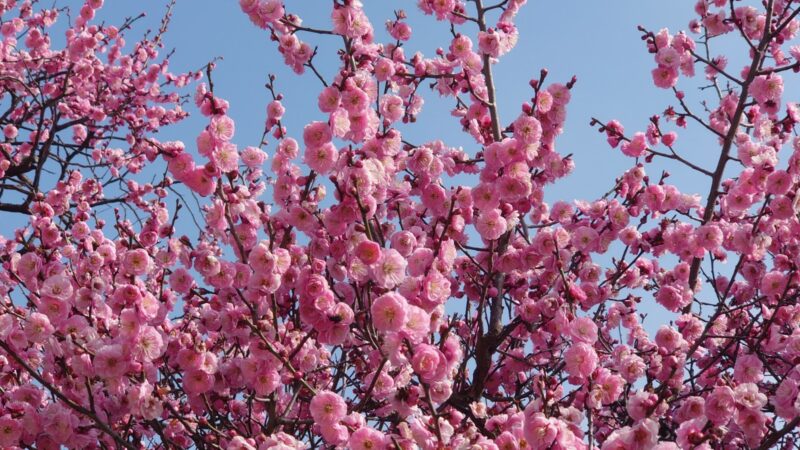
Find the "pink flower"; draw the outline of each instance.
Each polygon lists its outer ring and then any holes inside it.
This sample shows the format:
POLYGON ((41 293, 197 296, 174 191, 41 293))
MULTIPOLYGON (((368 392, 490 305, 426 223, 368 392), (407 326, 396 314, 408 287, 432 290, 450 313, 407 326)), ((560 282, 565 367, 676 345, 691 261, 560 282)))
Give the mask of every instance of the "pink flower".
POLYGON ((663 324, 656 333, 655 342, 664 353, 669 354, 674 352, 686 344, 683 338, 676 330, 671 327, 663 324))
POLYGON ((341 103, 342 107, 352 115, 361 115, 369 105, 369 96, 362 90, 355 87, 351 87, 342 92, 341 103))
POLYGON ((312 416, 315 421, 322 424, 331 425, 339 422, 347 415, 347 406, 343 398, 337 394, 331 391, 323 390, 325 391, 318 391, 309 404, 309 409, 312 416))
POLYGON ((405 110, 402 98, 396 95, 389 94, 382 97, 380 103, 380 111, 384 118, 390 122, 395 122, 399 120, 403 117, 405 110))
POLYGON ((697 448, 697 444, 703 442, 705 439, 705 434, 703 430, 707 422, 707 420, 703 417, 702 417, 681 423, 677 431, 677 437, 676 442, 680 447, 682 449, 692 449, 697 448))
POLYGON ((773 74, 757 76, 753 81, 750 87, 750 92, 753 97, 758 103, 763 104, 769 102, 779 102, 784 89, 782 77, 774 73, 773 74))
POLYGON ((318 106, 321 111, 326 113, 330 113, 334 111, 339 107, 340 101, 340 93, 339 89, 333 86, 330 86, 323 89, 318 98, 318 106))
POLYGON ((12 140, 16 138, 18 134, 18 129, 12 124, 6 124, 3 129, 3 133, 6 139, 8 140, 12 140))
POLYGON ((17 274, 24 279, 29 279, 38 275, 42 264, 41 258, 33 252, 27 252, 21 256, 17 262, 16 267, 17 274))
POLYGON ((101 376, 108 379, 118 378, 124 375, 127 371, 129 366, 127 356, 124 352, 122 346, 117 344, 103 346, 95 355, 94 362, 94 368, 96 373, 101 376))
POLYGON ((214 376, 205 371, 194 369, 196 370, 191 370, 186 373, 183 378, 183 386, 187 393, 198 395, 210 391, 213 386, 214 376))
POLYGON ((574 230, 572 234, 571 241, 577 250, 587 254, 597 248, 599 237, 599 232, 588 226, 581 226, 574 230))
POLYGON ((322 436, 325 442, 333 446, 342 446, 348 441, 349 435, 348 429, 343 425, 333 422, 330 423, 326 422, 319 423, 319 432, 322 436))
POLYGON ((412 366, 415 372, 423 382, 430 384, 441 380, 446 376, 447 364, 446 358, 438 348, 428 344, 421 344, 414 349, 414 355, 412 361, 412 366))
POLYGON ((663 47, 658 50, 655 58, 657 63, 661 66, 669 68, 677 68, 680 64, 680 54, 674 48, 670 47, 663 47))
POLYGON ((163 340, 160 333, 153 326, 144 326, 139 332, 136 337, 135 342, 134 353, 144 361, 150 362, 160 357, 164 349, 163 344, 163 340))
POLYGON ((134 249, 136 250, 131 250, 125 253, 124 257, 123 264, 127 272, 133 275, 140 276, 147 274, 152 269, 152 261, 146 250, 142 249, 134 249))
POLYGON ((48 277, 44 282, 40 290, 41 295, 63 301, 69 300, 73 294, 73 287, 69 278, 65 274, 61 273, 48 277))
POLYGON ((713 251, 723 244, 723 233, 717 224, 706 224, 699 227, 695 230, 695 239, 696 243, 707 250, 713 251))
POLYGON ((691 302, 691 296, 688 290, 679 286, 673 285, 662 285, 656 295, 656 301, 669 310, 675 312, 680 310, 691 302))
POLYGON ((765 295, 774 296, 778 296, 782 295, 786 289, 787 281, 786 275, 779 271, 772 271, 763 276, 760 287, 762 293, 765 295))
POLYGON ((22 428, 20 425, 19 421, 12 419, 10 415, 5 415, 0 418, 0 447, 5 448, 9 448, 16 447, 22 434, 22 428))
POLYGON ((185 180, 190 172, 192 172, 195 168, 195 163, 191 154, 183 152, 175 156, 168 159, 168 168, 175 178, 179 180, 185 180))
POLYGON ((677 68, 661 66, 652 70, 652 75, 655 86, 666 89, 674 87, 677 82, 679 74, 677 68))
POLYGON ((372 303, 371 311, 373 324, 377 330, 382 332, 397 331, 401 329, 405 323, 406 316, 406 312, 408 305, 404 297, 398 294, 390 292, 379 297, 372 303))
POLYGON ((410 255, 417 242, 415 236, 411 233, 407 231, 402 231, 392 235, 391 240, 391 248, 396 250, 402 256, 406 256, 410 255))
POLYGON ((201 167, 188 172, 186 174, 182 181, 193 191, 199 195, 205 197, 211 195, 216 187, 216 183, 213 177, 209 175, 205 169, 201 167))
POLYGON ((621 360, 619 364, 619 372, 624 379, 630 383, 633 383, 644 375, 646 368, 646 366, 642 358, 636 355, 628 355, 621 360))
POLYGON ((216 163, 220 171, 226 173, 232 172, 238 168, 240 156, 236 147, 234 144, 227 143, 220 146, 213 154, 213 159, 216 163))
POLYGON ((736 402, 734 392, 730 387, 724 386, 717 386, 712 393, 706 397, 705 408, 706 417, 713 423, 718 426, 725 425, 729 422, 733 414, 736 402))
POLYGON ((25 326, 25 337, 32 342, 39 343, 44 342, 48 337, 52 335, 55 330, 47 316, 38 312, 30 313, 27 324, 25 326))
POLYGON ((222 115, 224 116, 216 116, 211 119, 211 123, 209 129, 213 137, 218 140, 225 142, 230 141, 234 135, 235 127, 234 122, 230 117, 222 115))
POLYGON ((332 137, 330 126, 326 123, 322 122, 313 122, 305 126, 303 133, 303 137, 305 146, 314 149, 321 147, 322 145, 331 141, 332 137))
POLYGON ((739 355, 736 359, 734 367, 734 379, 741 383, 759 383, 763 378, 763 365, 760 359, 755 354, 748 354, 746 355, 739 355))
POLYGON ((267 158, 266 153, 260 149, 256 147, 248 146, 242 152, 241 157, 243 162, 248 168, 253 169, 257 169, 261 167, 264 162, 267 158))
POLYGON ((525 144, 533 144, 537 143, 541 137, 542 129, 540 122, 534 117, 526 115, 521 115, 514 123, 514 137, 525 144))
POLYGON ((407 262, 400 253, 393 249, 384 249, 380 259, 371 270, 374 273, 377 283, 383 287, 388 288, 394 287, 401 283, 406 278, 406 270, 407 262))
POLYGON ((182 268, 178 268, 170 274, 169 281, 170 287, 177 292, 183 294, 187 294, 190 290, 194 284, 194 280, 188 270, 182 268))
POLYGON ((481 183, 471 190, 471 195, 474 205, 481 210, 489 210, 497 207, 499 203, 499 195, 495 187, 488 183, 481 183))
POLYGON ((621 146, 621 151, 626 155, 632 157, 640 157, 646 154, 647 147, 646 136, 644 133, 639 132, 634 134, 633 138, 628 142, 623 142, 621 146))
POLYGON ((274 392, 281 384, 280 374, 273 368, 262 368, 255 377, 253 384, 254 391, 261 396, 267 396, 274 392))
POLYGON ((759 410, 767 404, 767 396, 760 392, 758 385, 755 383, 744 383, 737 386, 734 391, 736 400, 738 404, 743 406, 748 409, 759 410))
POLYGON ((335 165, 339 155, 337 150, 333 143, 327 142, 315 147, 307 147, 304 154, 304 162, 313 170, 321 174, 327 174, 335 165))
POLYGON ((362 427, 352 433, 348 442, 348 448, 355 450, 381 450, 385 448, 387 439, 382 433, 372 428, 366 427, 362 427))
POLYGON ((277 121, 282 119, 285 112, 285 108, 279 100, 274 100, 267 105, 267 112, 268 118, 272 119, 277 121))
POLYGON ((592 374, 597 366, 598 358, 594 348, 584 342, 580 342, 573 345, 566 350, 564 354, 564 358, 566 370, 569 374, 579 380, 585 380, 592 374))
POLYGON ((526 439, 532 449, 543 449, 550 448, 556 439, 559 429, 552 419, 548 418, 540 412, 536 412, 532 407, 532 402, 529 407, 525 409, 524 434, 526 439))
POLYGON ((734 421, 742 430, 745 435, 746 440, 749 447, 754 448, 758 446, 761 442, 768 430, 767 423, 767 416, 758 410, 750 409, 737 410, 734 421))
POLYGON ((500 34, 494 30, 490 30, 489 32, 479 32, 478 46, 481 52, 481 53, 494 57, 499 57, 501 50, 500 34))
POLYGON ((364 264, 369 265, 376 263, 381 258, 381 248, 378 243, 370 240, 363 240, 357 245, 355 251, 355 256, 361 260, 364 264))
POLYGON ((476 227, 482 238, 488 241, 497 239, 506 231, 507 225, 506 219, 502 215, 499 209, 492 209, 490 210, 481 212, 481 213, 477 220, 476 227))
POLYGON ((574 319, 570 324, 570 335, 575 341, 593 345, 597 340, 598 334, 597 336, 598 329, 593 320, 587 317, 580 317, 574 319))

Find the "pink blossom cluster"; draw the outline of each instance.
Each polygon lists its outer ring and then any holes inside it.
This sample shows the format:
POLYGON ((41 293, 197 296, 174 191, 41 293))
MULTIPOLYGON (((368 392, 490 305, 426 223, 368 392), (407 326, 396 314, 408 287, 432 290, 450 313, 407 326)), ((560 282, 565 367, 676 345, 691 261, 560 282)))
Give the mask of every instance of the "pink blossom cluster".
POLYGON ((591 200, 545 202, 545 190, 574 169, 574 160, 556 150, 576 81, 550 82, 545 69, 529 82, 530 97, 509 111, 499 103, 493 65, 512 50, 521 35, 514 20, 526 1, 420 0, 417 7, 452 33, 449 41, 431 56, 409 50, 413 30, 402 10, 385 22, 386 43, 358 0, 334 0, 327 24, 308 26, 280 0, 240 0, 241 10, 274 41, 287 66, 320 86, 316 104, 297 131, 282 123, 288 107, 273 75, 269 78, 263 143, 239 148, 228 102, 216 95, 210 78, 195 85, 194 106, 207 123, 192 142, 159 141, 157 131, 184 118, 180 89, 204 74, 171 74, 158 54, 170 14, 157 34, 128 47, 122 35, 137 19, 117 27, 96 24, 102 0, 88 0, 68 28, 64 49, 53 50, 48 30, 61 12, 31 2, 1 1, 0 82, 1 212, 25 214, 27 223, 0 239, 0 448, 215 448, 258 450, 314 448, 393 449, 647 449, 792 448, 800 438, 800 274, 798 108, 784 99, 784 86, 800 68, 800 52, 790 44, 800 26, 796 0, 770 0, 756 8, 724 0, 698 0, 688 34, 641 30, 648 50, 655 55, 654 87, 673 88, 675 103, 630 136, 618 120, 591 120, 612 146, 633 159, 605 194, 591 200), (473 142, 466 150, 434 138, 417 144, 408 139, 430 91, 454 105, 452 115, 473 142), (707 169, 682 152, 679 130, 692 125, 719 143, 719 163, 707 169), (724 56, 709 58, 704 50, 721 36, 740 41, 749 61, 740 73, 730 72, 724 56), (707 193, 686 193, 655 165, 665 158, 708 183, 707 193), (341 41, 340 66, 330 71, 316 65, 308 36, 341 41), (676 86, 700 64, 710 86, 699 93, 700 109, 676 86))

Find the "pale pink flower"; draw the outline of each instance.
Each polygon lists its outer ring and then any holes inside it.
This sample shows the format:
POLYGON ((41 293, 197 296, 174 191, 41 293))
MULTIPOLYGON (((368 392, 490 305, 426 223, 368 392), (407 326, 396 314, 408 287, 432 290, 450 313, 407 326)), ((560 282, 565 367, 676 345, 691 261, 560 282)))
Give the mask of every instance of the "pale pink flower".
POLYGON ((599 239, 599 232, 588 226, 580 226, 572 232, 571 241, 573 245, 578 250, 584 253, 588 253, 596 249, 599 239))
POLYGON ((695 449, 697 448, 696 444, 705 440, 705 432, 703 431, 705 426, 708 421, 703 417, 702 417, 681 423, 679 427, 678 426, 676 442, 681 449, 695 449))
POLYGON ((417 241, 415 236, 411 233, 407 231, 402 231, 392 235, 390 242, 391 242, 391 248, 396 250, 397 252, 403 256, 409 256, 416 245, 417 241))
POLYGON ((787 283, 787 279, 785 274, 779 271, 772 271, 764 275, 760 287, 761 291, 764 295, 779 296, 783 294, 786 288, 787 283))
POLYGON ((680 64, 680 55, 677 50, 671 47, 663 47, 658 50, 655 58, 657 63, 661 66, 672 68, 677 68, 680 64))
POLYGON ((750 93, 757 102, 762 104, 770 101, 773 102, 779 102, 784 89, 782 77, 777 74, 773 73, 768 75, 761 75, 756 77, 751 84, 750 89, 750 93))
POLYGON ((760 392, 758 385, 755 383, 744 383, 737 386, 734 391, 735 398, 737 403, 749 409, 753 409, 757 410, 763 407, 767 404, 767 396, 760 392))
POLYGON ((262 396, 267 396, 273 393, 281 384, 281 377, 277 370, 273 368, 262 368, 255 376, 253 382, 253 388, 257 395, 262 396))
POLYGON ((471 195, 474 205, 481 210, 489 210, 497 207, 499 203, 499 195, 496 189, 490 183, 481 183, 471 190, 471 195))
POLYGON ((252 169, 256 169, 261 167, 264 162, 267 158, 267 154, 259 148, 251 146, 248 146, 243 150, 241 155, 242 161, 248 168, 252 169))

